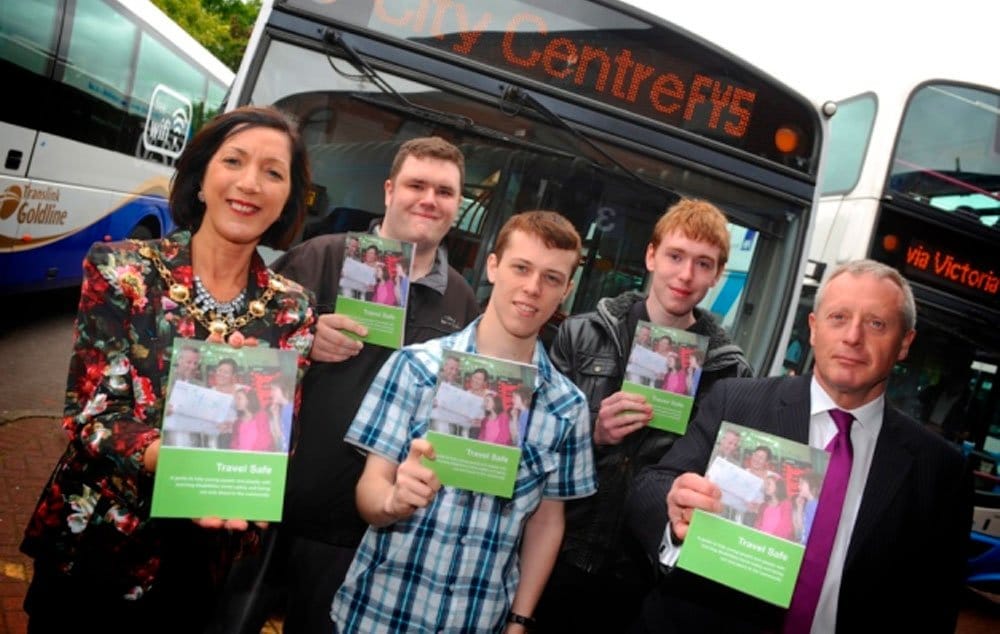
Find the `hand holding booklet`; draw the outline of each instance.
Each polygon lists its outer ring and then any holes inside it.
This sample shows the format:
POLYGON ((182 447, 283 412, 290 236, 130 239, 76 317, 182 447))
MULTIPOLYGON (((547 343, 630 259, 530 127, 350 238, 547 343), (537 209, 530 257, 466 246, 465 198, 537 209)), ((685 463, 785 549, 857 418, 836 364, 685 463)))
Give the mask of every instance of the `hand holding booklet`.
POLYGON ((676 565, 727 586, 782 607, 789 605, 798 575, 829 456, 827 452, 784 438, 728 422, 722 422, 705 476, 722 490, 722 512, 718 514, 695 510, 676 565))
MULTIPOLYGON (((375 234, 351 232, 345 235, 346 247, 339 281, 336 313, 347 316, 368 329, 368 335, 362 339, 366 342, 394 349, 403 346, 409 284, 414 244, 381 237, 375 234)), ((353 332, 345 331, 348 336, 358 338, 353 332)))
POLYGON ((632 347, 627 363, 622 391, 642 395, 653 409, 653 417, 648 426, 680 434, 685 433, 701 375, 701 368, 707 350, 708 338, 682 330, 660 326, 640 320, 637 325, 632 347))
POLYGON ((281 517, 297 375, 298 357, 296 351, 257 347, 234 348, 229 345, 177 338, 173 344, 160 448, 154 480, 151 515, 157 517, 244 519, 254 521, 279 521, 281 517))
POLYGON ((512 494, 521 456, 521 444, 528 425, 536 372, 534 366, 456 351, 446 351, 434 390, 433 401, 426 437, 434 448, 435 460, 423 459, 423 464, 434 471, 443 485, 510 498, 512 494))

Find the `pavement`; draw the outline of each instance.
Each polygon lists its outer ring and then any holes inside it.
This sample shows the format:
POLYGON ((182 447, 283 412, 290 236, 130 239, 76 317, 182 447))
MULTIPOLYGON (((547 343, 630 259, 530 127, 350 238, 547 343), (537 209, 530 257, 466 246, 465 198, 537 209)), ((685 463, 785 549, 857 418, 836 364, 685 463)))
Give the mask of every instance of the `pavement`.
POLYGON ((22 609, 22 604, 31 576, 31 559, 21 553, 18 548, 24 528, 37 501, 38 496, 54 465, 64 449, 67 441, 57 417, 26 416, 0 419, 0 632, 11 634, 26 634, 27 618, 22 609))
MULTIPOLYGON (((27 634, 27 618, 21 607, 32 575, 32 560, 19 551, 21 536, 43 486, 66 446, 67 440, 58 418, 53 416, 39 416, 20 409, 20 413, 0 412, 0 634, 27 634)), ((281 618, 272 618, 262 630, 262 634, 280 634, 282 627, 281 618)))

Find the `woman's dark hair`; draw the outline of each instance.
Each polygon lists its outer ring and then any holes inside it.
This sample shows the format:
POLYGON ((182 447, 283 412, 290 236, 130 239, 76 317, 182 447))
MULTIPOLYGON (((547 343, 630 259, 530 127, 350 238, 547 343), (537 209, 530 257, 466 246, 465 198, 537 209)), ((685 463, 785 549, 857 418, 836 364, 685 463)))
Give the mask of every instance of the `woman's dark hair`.
POLYGON ((247 388, 238 390, 247 396, 247 411, 251 414, 255 414, 260 411, 261 407, 259 399, 254 389, 247 388))
POLYGON ((779 478, 772 478, 775 483, 775 491, 774 496, 778 501, 782 501, 787 499, 787 488, 786 484, 784 480, 779 478))
POLYGON ((494 414, 498 416, 505 411, 503 407, 503 402, 499 395, 494 394, 490 394, 486 396, 490 401, 492 408, 494 414))
POLYGON ((178 160, 172 183, 170 198, 171 215, 178 227, 195 232, 200 226, 205 213, 205 204, 197 198, 209 162, 228 137, 238 132, 255 127, 265 127, 285 133, 289 137, 291 148, 290 191, 288 199, 279 217, 261 236, 260 245, 285 250, 291 243, 305 218, 307 193, 312 179, 305 145, 294 122, 278 109, 271 107, 243 106, 214 118, 201 128, 187 146, 178 160))

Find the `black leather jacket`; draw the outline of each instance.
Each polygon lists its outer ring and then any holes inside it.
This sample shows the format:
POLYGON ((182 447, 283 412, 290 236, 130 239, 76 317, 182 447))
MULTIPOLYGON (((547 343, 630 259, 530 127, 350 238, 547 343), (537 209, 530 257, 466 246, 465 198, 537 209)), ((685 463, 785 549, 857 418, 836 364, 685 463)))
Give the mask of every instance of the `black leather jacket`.
MULTIPOLYGON (((559 560, 592 574, 612 575, 630 583, 641 583, 652 569, 631 534, 624 529, 624 504, 634 477, 642 467, 655 462, 669 449, 677 435, 652 428, 645 428, 626 437, 620 445, 595 447, 599 491, 593 496, 567 502, 565 534, 559 560)), ((602 400, 620 390, 633 335, 628 329, 628 314, 636 302, 645 301, 646 296, 636 292, 627 292, 619 296, 600 300, 596 311, 570 317, 560 327, 550 351, 551 360, 558 369, 574 381, 588 398, 592 425, 596 422, 602 400)), ((695 308, 696 322, 687 331, 710 337, 695 403, 720 378, 753 376, 753 371, 739 347, 732 343, 725 332, 708 312, 695 308)))

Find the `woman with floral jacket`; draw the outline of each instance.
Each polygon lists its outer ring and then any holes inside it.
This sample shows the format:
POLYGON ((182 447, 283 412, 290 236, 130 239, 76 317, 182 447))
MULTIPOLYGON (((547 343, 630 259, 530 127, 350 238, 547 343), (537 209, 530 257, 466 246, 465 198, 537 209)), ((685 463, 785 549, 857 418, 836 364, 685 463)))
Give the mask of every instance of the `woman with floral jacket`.
POLYGON ((234 346, 258 344, 299 352, 299 373, 304 372, 315 326, 310 293, 268 269, 257 252, 257 244, 285 249, 304 219, 309 173, 305 147, 293 125, 277 109, 246 107, 216 117, 195 136, 179 159, 170 197, 171 214, 181 230, 161 240, 94 244, 86 259, 67 387, 64 426, 70 441, 43 491, 20 548, 34 559, 34 576, 25 600, 30 632, 53 632, 105 621, 112 630, 136 627, 146 632, 200 630, 213 610, 213 598, 233 559, 259 541, 258 528, 241 520, 149 518, 173 339, 180 337, 227 341, 234 346))

